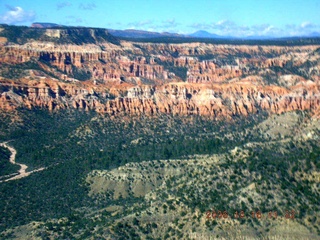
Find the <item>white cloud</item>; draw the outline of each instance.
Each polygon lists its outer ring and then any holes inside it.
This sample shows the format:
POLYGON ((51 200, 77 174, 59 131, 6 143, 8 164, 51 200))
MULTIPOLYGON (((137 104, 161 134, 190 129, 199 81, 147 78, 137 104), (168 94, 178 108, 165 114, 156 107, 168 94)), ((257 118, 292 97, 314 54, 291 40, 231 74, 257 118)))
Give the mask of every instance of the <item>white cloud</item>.
POLYGON ((242 26, 232 21, 226 20, 222 20, 217 22, 209 24, 207 23, 195 23, 189 27, 191 27, 197 30, 206 30, 213 33, 224 36, 246 37, 251 36, 277 37, 292 36, 305 36, 310 34, 315 31, 319 32, 320 26, 309 22, 304 22, 299 25, 291 24, 281 28, 268 24, 255 25, 249 26, 242 26))
POLYGON ((0 22, 8 24, 14 24, 26 22, 31 22, 35 19, 36 15, 35 12, 31 11, 26 11, 20 7, 18 6, 16 7, 8 6, 6 7, 10 10, 5 13, 5 14, 0 16, 0 22))
POLYGON ((72 6, 73 5, 69 2, 61 2, 57 4, 57 9, 59 10, 63 8, 72 6))
POLYGON ((129 26, 130 29, 137 29, 141 30, 143 28, 150 27, 150 25, 154 22, 151 20, 143 20, 145 21, 134 22, 128 23, 127 26, 129 26))
POLYGON ((189 26, 189 27, 199 30, 203 30, 210 29, 211 27, 211 25, 206 23, 193 23, 193 24, 189 26))
POLYGON ((163 23, 158 26, 155 27, 162 28, 164 30, 171 30, 175 28, 179 25, 181 24, 177 23, 175 19, 169 19, 161 22, 163 23))
POLYGON ((67 16, 67 19, 70 19, 65 23, 68 24, 76 24, 83 23, 84 21, 82 18, 74 16, 67 16))
POLYGON ((315 24, 310 22, 303 22, 299 25, 290 24, 292 25, 286 25, 286 31, 287 31, 289 36, 306 36, 311 34, 315 32, 320 32, 320 25, 315 24))
POLYGON ((300 27, 303 28, 311 28, 315 27, 315 25, 309 22, 305 22, 301 23, 300 27))
POLYGON ((220 20, 222 21, 218 21, 218 22, 213 24, 212 27, 212 28, 216 29, 225 30, 233 29, 238 27, 237 24, 232 21, 226 20, 220 20))
POLYGON ((166 19, 168 20, 158 21, 150 20, 146 20, 135 22, 128 23, 127 26, 129 29, 142 30, 148 31, 163 32, 179 32, 181 31, 177 30, 177 26, 182 25, 179 23, 175 21, 177 20, 173 19, 166 19))
POLYGON ((252 34, 252 30, 250 27, 246 26, 240 26, 234 22, 229 20, 222 20, 215 23, 210 24, 210 29, 213 29, 216 33, 217 34, 225 36, 237 36, 250 35, 252 34))
POLYGON ((81 3, 79 6, 80 9, 85 10, 93 10, 97 7, 95 3, 91 3, 85 4, 81 3))

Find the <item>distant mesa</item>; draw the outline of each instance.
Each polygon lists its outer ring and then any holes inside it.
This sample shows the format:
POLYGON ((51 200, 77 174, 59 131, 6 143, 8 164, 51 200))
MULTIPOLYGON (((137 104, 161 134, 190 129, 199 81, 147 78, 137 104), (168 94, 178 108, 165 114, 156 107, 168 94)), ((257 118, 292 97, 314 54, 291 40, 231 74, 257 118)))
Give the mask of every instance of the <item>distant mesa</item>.
POLYGON ((203 30, 200 30, 194 33, 186 35, 182 34, 173 33, 165 32, 160 33, 158 32, 153 32, 141 30, 130 29, 124 30, 120 30, 108 29, 108 32, 116 37, 129 38, 159 38, 163 37, 180 38, 227 38, 229 37, 222 36, 215 34, 213 34, 203 30))
MULTIPOLYGON (((117 29, 105 29, 112 35, 115 37, 122 38, 150 39, 155 38, 192 39, 192 38, 207 39, 229 39, 236 40, 234 39, 247 40, 260 40, 283 39, 306 38, 320 38, 320 32, 313 32, 307 35, 295 36, 281 37, 281 38, 273 36, 257 35, 239 37, 214 34, 204 30, 199 30, 193 33, 189 34, 181 34, 169 32, 158 32, 142 30, 132 29, 119 30, 117 29)), ((53 28, 77 28, 98 29, 94 28, 79 26, 70 26, 62 25, 54 23, 48 23, 36 22, 31 25, 32 28, 40 28, 44 29, 53 28)))
POLYGON ((52 23, 44 23, 36 22, 32 24, 31 27, 34 28, 51 28, 59 27, 63 26, 58 24, 52 23))
POLYGON ((37 22, 32 24, 32 27, 24 28, 17 26, 3 25, 0 34, 0 42, 9 42, 19 44, 24 44, 32 40, 41 41, 46 41, 50 40, 58 44, 76 44, 74 45, 91 44, 106 43, 108 42, 117 45, 119 44, 119 40, 110 34, 108 32, 106 29, 99 28, 75 27, 60 25, 52 23, 41 23, 37 22))
POLYGON ((120 30, 108 29, 108 32, 114 36, 116 37, 131 38, 152 38, 171 37, 185 37, 185 35, 180 35, 182 34, 163 32, 164 33, 146 31, 142 30, 128 29, 124 30, 120 30))

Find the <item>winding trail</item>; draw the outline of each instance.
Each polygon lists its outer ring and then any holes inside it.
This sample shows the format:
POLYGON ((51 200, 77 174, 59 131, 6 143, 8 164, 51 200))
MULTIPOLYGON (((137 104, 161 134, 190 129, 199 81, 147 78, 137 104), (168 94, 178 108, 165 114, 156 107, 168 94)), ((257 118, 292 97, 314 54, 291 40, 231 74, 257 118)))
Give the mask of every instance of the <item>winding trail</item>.
MULTIPOLYGON (((9 142, 3 142, 5 143, 0 143, 0 146, 7 148, 11 153, 10 159, 10 163, 21 166, 20 167, 20 170, 18 171, 18 175, 16 175, 10 178, 0 181, 1 182, 5 182, 9 181, 23 178, 28 176, 32 173, 44 170, 46 168, 40 168, 29 172, 25 172, 28 167, 27 165, 18 163, 15 162, 17 151, 12 147, 10 147, 7 143, 9 142)), ((2 177, 8 177, 14 174, 9 174, 11 175, 1 176, 2 177)))

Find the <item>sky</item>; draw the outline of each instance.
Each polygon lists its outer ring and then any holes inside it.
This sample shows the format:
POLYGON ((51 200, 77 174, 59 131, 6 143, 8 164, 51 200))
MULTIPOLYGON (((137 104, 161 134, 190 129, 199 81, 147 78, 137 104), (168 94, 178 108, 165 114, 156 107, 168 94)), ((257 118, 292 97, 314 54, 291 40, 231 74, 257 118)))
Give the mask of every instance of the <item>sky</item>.
POLYGON ((80 26, 113 29, 133 29, 160 32, 171 32, 183 34, 187 34, 202 30, 219 35, 240 37, 257 36, 270 36, 274 37, 293 36, 302 36, 320 32, 320 0, 94 0, 0 0, 0 23, 29 26, 34 22, 47 22, 70 26, 80 26))

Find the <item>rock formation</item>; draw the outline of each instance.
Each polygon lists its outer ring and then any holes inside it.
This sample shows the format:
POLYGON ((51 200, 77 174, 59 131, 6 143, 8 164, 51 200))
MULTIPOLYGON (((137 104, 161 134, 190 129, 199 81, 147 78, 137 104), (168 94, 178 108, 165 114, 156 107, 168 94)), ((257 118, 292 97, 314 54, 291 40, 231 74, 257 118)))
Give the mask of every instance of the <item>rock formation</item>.
MULTIPOLYGON (((118 45, 105 41, 81 45, 71 44, 59 44, 52 41, 28 41, 24 44, 9 43, 6 39, 0 47, 0 109, 12 110, 18 107, 42 107, 52 111, 64 108, 72 108, 97 111, 103 113, 115 115, 122 114, 138 114, 155 115, 160 113, 190 115, 196 114, 216 118, 224 117, 229 118, 235 115, 246 115, 264 110, 270 112, 279 113, 295 110, 311 110, 319 113, 320 99, 320 54, 318 45, 301 46, 297 47, 228 45, 217 45, 201 43, 166 44, 122 42, 118 45)), ((63 37, 64 32, 48 28, 44 34, 51 39, 63 37)), ((97 36, 92 32, 91 37, 97 36)))

